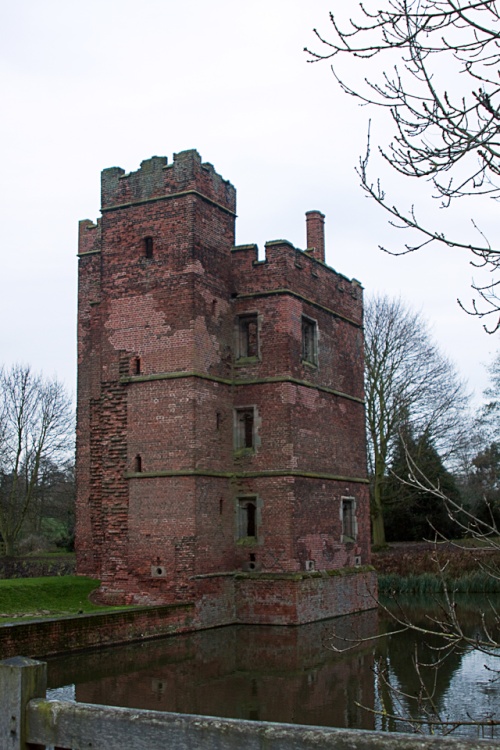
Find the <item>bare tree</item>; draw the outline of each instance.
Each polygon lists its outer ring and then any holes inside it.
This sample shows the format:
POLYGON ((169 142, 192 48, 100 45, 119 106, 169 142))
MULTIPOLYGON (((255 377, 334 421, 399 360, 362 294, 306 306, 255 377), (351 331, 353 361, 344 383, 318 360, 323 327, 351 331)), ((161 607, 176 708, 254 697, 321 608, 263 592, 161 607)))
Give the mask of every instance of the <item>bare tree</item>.
POLYGON ((500 614, 493 598, 485 594, 479 604, 471 607, 474 617, 468 616, 467 607, 461 602, 449 573, 451 551, 459 552, 461 558, 468 555, 473 559, 475 569, 480 573, 486 591, 497 590, 500 579, 499 561, 500 557, 499 531, 493 516, 482 520, 447 495, 440 486, 431 482, 408 450, 406 471, 400 477, 401 482, 414 490, 433 495, 436 502, 444 507, 455 524, 460 527, 467 538, 467 546, 448 540, 436 530, 433 551, 434 574, 440 580, 440 593, 428 597, 429 606, 425 616, 416 614, 410 603, 395 590, 377 603, 383 612, 388 629, 368 638, 354 634, 349 638, 333 635, 329 645, 335 651, 342 652, 359 646, 362 642, 380 640, 382 645, 375 667, 380 706, 375 710, 367 705, 362 708, 376 714, 395 731, 412 731, 424 734, 448 734, 462 728, 477 730, 478 736, 486 730, 500 726, 500 720, 495 712, 481 715, 475 714, 473 704, 469 712, 459 711, 454 716, 444 711, 439 696, 438 683, 442 682, 442 670, 446 672, 461 655, 474 651, 484 655, 487 680, 493 683, 499 679, 500 669, 493 664, 500 656, 500 614), (404 686, 395 674, 394 666, 387 658, 383 643, 388 636, 397 638, 406 632, 415 634, 415 648, 405 653, 407 680, 404 686))
POLYGON ((398 628, 418 633, 426 644, 432 644, 427 658, 422 658, 422 653, 416 650, 412 658, 412 662, 419 689, 411 694, 403 693, 391 683, 390 676, 384 665, 378 665, 378 677, 396 699, 393 718, 407 722, 417 731, 423 731, 425 725, 428 731, 439 731, 445 735, 461 726, 492 727, 500 725, 500 720, 494 715, 479 718, 471 714, 452 720, 443 714, 433 698, 433 688, 428 679, 429 671, 435 677, 445 661, 455 654, 474 650, 488 657, 489 665, 484 667, 493 682, 498 680, 499 670, 491 665, 500 655, 500 641, 499 636, 500 614, 491 597, 485 596, 477 615, 476 625, 471 629, 465 621, 454 588, 448 580, 449 550, 455 547, 461 556, 469 555, 473 558, 476 569, 482 573, 483 586, 491 586, 494 581, 496 589, 500 580, 499 558, 500 550, 498 526, 493 514, 480 518, 475 511, 468 510, 454 500, 438 485, 432 482, 413 459, 411 453, 407 452, 407 470, 400 480, 413 489, 432 494, 436 502, 444 507, 455 524, 460 527, 470 546, 464 547, 455 542, 450 542, 436 530, 435 535, 434 559, 435 571, 441 582, 441 596, 437 600, 438 610, 436 614, 426 617, 425 621, 417 622, 395 598, 395 605, 387 610, 398 628), (426 718, 418 720, 412 713, 411 704, 426 718))
POLYGON ((8 555, 13 555, 15 544, 21 532, 28 513, 36 501, 43 462, 56 461, 67 456, 72 447, 73 437, 73 415, 70 401, 61 382, 33 374, 28 366, 15 365, 10 370, 0 369, 0 530, 8 555))
POLYGON ((485 403, 480 418, 480 425, 485 432, 488 441, 496 443, 500 445, 500 352, 499 350, 487 367, 489 378, 489 387, 484 391, 485 403))
MULTIPOLYGON (((466 507, 447 493, 441 484, 432 480, 409 446, 404 444, 405 465, 398 477, 401 484, 413 491, 432 496, 436 504, 443 508, 455 526, 461 530, 460 536, 467 537, 466 542, 451 542, 436 528, 430 528, 429 535, 435 537, 433 552, 434 573, 439 580, 439 594, 431 597, 434 606, 421 618, 396 591, 392 591, 390 603, 378 601, 387 619, 389 632, 380 633, 381 644, 387 635, 397 637, 407 631, 413 632, 419 640, 413 652, 405 653, 408 664, 413 666, 412 679, 404 686, 395 676, 393 666, 387 659, 383 647, 375 669, 381 706, 376 711, 382 720, 401 730, 411 729, 416 732, 449 734, 460 728, 481 732, 500 726, 496 712, 481 716, 475 715, 473 705, 470 713, 459 712, 454 718, 445 713, 439 700, 437 687, 441 670, 460 655, 474 650, 484 656, 487 675, 492 682, 498 680, 500 668, 495 668, 494 661, 500 654, 500 613, 492 598, 486 592, 497 591, 500 580, 500 557, 499 528, 493 505, 485 493, 484 499, 487 512, 479 515, 475 506, 466 507), (461 569, 474 568, 473 582, 485 592, 471 619, 457 594, 458 583, 450 568, 456 555, 461 560, 461 569), (466 556, 471 558, 468 565, 462 565, 466 556)), ((332 638, 331 647, 338 652, 360 645, 363 639, 354 636, 351 640, 332 638)), ((490 399, 498 398, 498 368, 494 365, 490 370, 491 386, 486 392, 490 399)), ((494 456, 477 456, 476 465, 485 460, 488 474, 494 462, 496 469, 497 445, 485 449, 494 456)), ((496 472, 492 478, 488 478, 487 485, 496 484, 496 472)))
POLYGON ((365 393, 370 472, 372 481, 372 523, 374 544, 383 545, 385 541, 383 510, 383 493, 389 467, 400 429, 404 425, 411 428, 413 434, 431 440, 442 458, 449 460, 458 448, 466 430, 467 398, 463 384, 458 378, 453 365, 441 355, 432 341, 425 322, 422 317, 405 306, 401 301, 382 296, 370 299, 365 307, 365 393))
MULTIPOLYGON (((441 207, 448 207, 455 199, 471 196, 497 200, 500 196, 500 50, 500 17, 496 0, 384 0, 380 3, 368 0, 358 6, 358 15, 344 24, 339 13, 330 13, 331 33, 326 36, 314 30, 321 45, 319 50, 308 50, 312 61, 328 60, 342 89, 362 102, 384 109, 392 115, 393 133, 391 142, 378 148, 385 161, 401 175, 429 181, 441 207), (362 69, 362 82, 352 84, 352 69, 344 76, 340 70, 343 56, 357 61, 362 69)), ((392 254, 404 254, 436 242, 455 248, 464 248, 472 254, 471 264, 491 274, 484 283, 471 283, 476 295, 468 312, 482 317, 493 314, 495 320, 486 330, 496 330, 500 324, 500 300, 498 294, 500 258, 500 248, 492 245, 472 218, 477 238, 475 243, 434 228, 417 216, 414 206, 403 209, 390 203, 378 180, 372 181, 368 175, 369 139, 366 156, 360 160, 359 173, 363 189, 392 216, 391 223, 395 226, 416 231, 421 237, 392 254)))

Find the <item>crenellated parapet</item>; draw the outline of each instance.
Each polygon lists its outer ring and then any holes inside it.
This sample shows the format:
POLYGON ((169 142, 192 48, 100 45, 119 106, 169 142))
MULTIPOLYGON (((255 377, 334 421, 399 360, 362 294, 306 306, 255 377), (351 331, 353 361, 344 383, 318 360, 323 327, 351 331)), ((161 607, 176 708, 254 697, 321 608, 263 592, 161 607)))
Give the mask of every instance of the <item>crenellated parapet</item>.
POLYGON ((363 290, 361 284, 355 279, 351 279, 339 273, 318 258, 316 250, 324 257, 323 215, 318 211, 306 213, 308 225, 308 245, 311 237, 310 233, 311 215, 320 224, 321 242, 305 250, 298 249, 286 240, 276 240, 265 243, 265 257, 259 260, 257 245, 251 244, 232 247, 231 256, 233 286, 239 298, 255 295, 271 294, 286 290, 305 299, 358 326, 362 326, 363 312, 363 290))
POLYGON ((79 222, 78 243, 78 255, 90 254, 102 251, 101 250, 102 227, 100 218, 95 223, 90 220, 86 219, 79 222))
POLYGON ((173 163, 169 165, 167 157, 155 156, 142 162, 139 169, 127 174, 122 168, 114 167, 103 170, 101 174, 101 198, 103 211, 136 205, 186 194, 191 192, 200 195, 232 213, 236 212, 236 191, 233 185, 221 177, 210 163, 203 163, 200 154, 194 149, 174 154, 173 163))

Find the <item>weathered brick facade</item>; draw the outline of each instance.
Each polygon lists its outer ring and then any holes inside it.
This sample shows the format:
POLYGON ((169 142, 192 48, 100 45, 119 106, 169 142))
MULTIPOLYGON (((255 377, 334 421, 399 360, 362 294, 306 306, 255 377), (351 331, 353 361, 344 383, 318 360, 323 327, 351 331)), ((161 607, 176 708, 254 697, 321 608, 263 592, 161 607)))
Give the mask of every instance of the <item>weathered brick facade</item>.
POLYGON ((256 246, 234 246, 236 191, 192 150, 176 154, 172 165, 163 157, 152 157, 131 175, 116 167, 102 172, 102 219, 79 223, 79 350, 77 457, 77 571, 101 578, 100 600, 112 603, 166 603, 195 601, 201 627, 238 621, 242 611, 244 622, 303 622, 374 606, 369 591, 374 575, 360 570, 346 598, 343 576, 340 608, 336 591, 341 577, 319 573, 369 564, 369 516, 364 432, 362 290, 358 282, 348 280, 324 264, 324 217, 318 210, 307 213, 307 250, 301 252, 284 240, 267 243, 265 260, 258 259, 256 246))

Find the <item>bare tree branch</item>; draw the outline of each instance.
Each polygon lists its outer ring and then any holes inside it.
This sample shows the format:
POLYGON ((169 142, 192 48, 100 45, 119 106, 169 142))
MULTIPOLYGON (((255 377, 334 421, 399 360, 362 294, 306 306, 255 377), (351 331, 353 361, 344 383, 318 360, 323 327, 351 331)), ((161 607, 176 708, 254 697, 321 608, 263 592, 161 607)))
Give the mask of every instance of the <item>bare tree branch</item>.
MULTIPOLYGON (((336 79, 343 91, 364 104, 388 110, 393 124, 392 141, 378 149, 381 156, 398 174, 431 182, 434 195, 445 209, 458 198, 473 197, 500 199, 500 17, 496 0, 384 0, 381 7, 368 1, 358 5, 358 14, 345 25, 338 18, 339 14, 330 13, 331 33, 327 36, 314 29, 320 51, 307 49, 311 62, 330 61, 336 79), (344 57, 356 59, 366 73, 360 82, 350 83, 352 71, 343 76, 340 63, 344 57)), ((370 178, 368 172, 370 144, 357 172, 364 191, 389 213, 393 225, 417 233, 422 239, 406 244, 403 250, 391 252, 396 255, 415 251, 426 245, 437 243, 470 251, 473 265, 492 273, 492 281, 486 284, 471 282, 475 295, 470 305, 460 304, 465 311, 478 317, 493 316, 495 322, 484 326, 491 333, 500 325, 500 302, 497 292, 500 248, 489 241, 479 229, 479 243, 467 243, 461 238, 433 228, 416 216, 415 208, 402 209, 389 202, 378 181, 370 178)))

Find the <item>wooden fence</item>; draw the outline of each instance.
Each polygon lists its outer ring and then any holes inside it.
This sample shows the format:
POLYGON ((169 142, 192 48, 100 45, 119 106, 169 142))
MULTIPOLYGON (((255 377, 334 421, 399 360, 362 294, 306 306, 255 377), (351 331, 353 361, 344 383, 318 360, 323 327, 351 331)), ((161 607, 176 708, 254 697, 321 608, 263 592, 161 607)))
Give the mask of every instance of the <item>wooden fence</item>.
POLYGON ((0 750, 41 750, 46 747, 74 750, 174 750, 200 749, 205 750, 320 750, 324 748, 339 750, 464 750, 500 748, 500 741, 458 739, 337 729, 237 720, 84 704, 46 699, 46 664, 23 657, 14 657, 0 662, 0 750))

